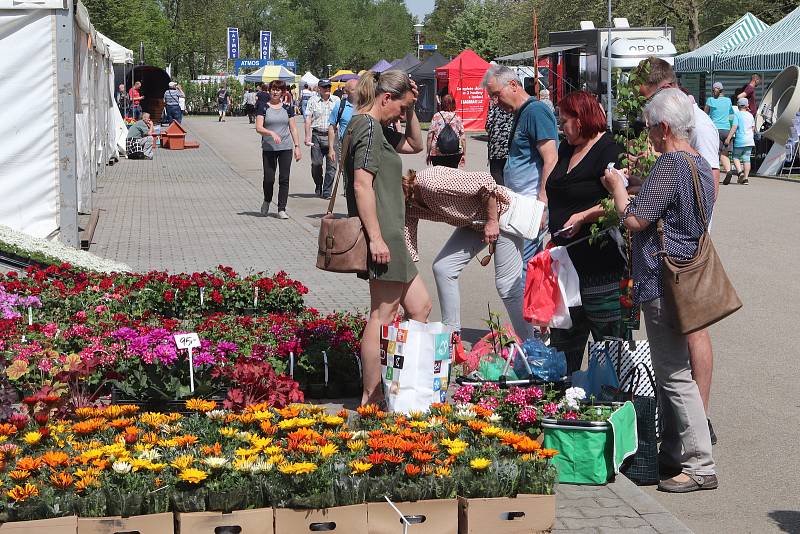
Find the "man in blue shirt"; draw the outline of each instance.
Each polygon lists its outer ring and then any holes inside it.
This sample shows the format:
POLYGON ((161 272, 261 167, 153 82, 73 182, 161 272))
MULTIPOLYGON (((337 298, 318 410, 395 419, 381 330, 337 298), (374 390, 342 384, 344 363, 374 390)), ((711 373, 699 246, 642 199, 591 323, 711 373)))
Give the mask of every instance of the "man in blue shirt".
MULTIPOLYGON (((554 114, 544 103, 527 94, 514 71, 504 66, 492 65, 485 75, 483 84, 489 95, 502 108, 514 114, 514 124, 509 142, 509 154, 503 173, 505 186, 522 195, 536 197, 547 205, 547 199, 545 189, 547 179, 555 166, 558 158, 557 151, 558 131, 554 114)), ((523 276, 529 259, 541 248, 541 240, 525 242, 522 259, 523 263, 523 276)), ((546 227, 547 218, 543 216, 542 227, 546 227)))
POLYGON ((728 154, 731 148, 725 143, 731 127, 731 120, 735 112, 730 98, 723 95, 724 85, 719 82, 715 82, 712 87, 712 92, 713 96, 707 99, 705 104, 704 111, 708 114, 718 131, 720 141, 719 148, 720 163, 722 168, 726 173, 726 178, 729 182, 731 173, 731 166, 728 154))
POLYGON ((330 115, 328 133, 329 148, 328 157, 336 163, 341 153, 341 143, 354 111, 354 103, 356 96, 357 79, 351 79, 346 82, 344 87, 348 97, 339 101, 334 107, 330 115))

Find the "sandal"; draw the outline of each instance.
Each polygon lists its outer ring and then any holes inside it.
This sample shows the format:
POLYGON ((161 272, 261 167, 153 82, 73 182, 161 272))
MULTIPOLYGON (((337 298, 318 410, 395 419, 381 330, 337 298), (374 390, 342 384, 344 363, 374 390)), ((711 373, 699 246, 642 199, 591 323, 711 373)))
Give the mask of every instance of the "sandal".
POLYGON ((697 475, 688 473, 684 473, 689 477, 686 481, 677 481, 673 478, 661 481, 658 485, 658 490, 671 493, 686 493, 701 490, 713 490, 718 488, 718 480, 716 475, 697 475))

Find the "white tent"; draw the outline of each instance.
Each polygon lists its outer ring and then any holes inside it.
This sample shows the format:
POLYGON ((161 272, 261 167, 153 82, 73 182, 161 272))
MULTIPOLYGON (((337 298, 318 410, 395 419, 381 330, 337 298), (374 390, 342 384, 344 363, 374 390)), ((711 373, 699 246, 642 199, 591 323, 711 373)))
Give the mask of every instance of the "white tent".
POLYGON ((301 82, 306 84, 310 87, 315 87, 319 83, 319 79, 310 72, 308 70, 301 78, 301 82))
MULTIPOLYGON (((118 158, 119 154, 126 152, 126 145, 127 129, 122 116, 115 102, 112 100, 109 112, 109 121, 108 125, 109 145, 114 147, 114 158, 118 158)), ((117 43, 99 32, 97 34, 107 46, 113 64, 117 64, 130 65, 132 70, 133 60, 133 51, 117 43)), ((112 80, 112 94, 115 94, 116 89, 113 85, 113 78, 112 80)))
POLYGON ((117 64, 133 64, 133 51, 117 43, 106 36, 99 32, 96 32, 99 37, 104 41, 109 51, 112 63, 117 64))
POLYGON ((113 71, 108 47, 92 27, 83 4, 56 0, 0 0, 0 70, 0 101, 5 102, 0 132, 0 223, 37 237, 59 237, 66 245, 79 246, 78 212, 90 212, 97 178, 114 152, 108 133, 109 112, 113 105, 113 71))

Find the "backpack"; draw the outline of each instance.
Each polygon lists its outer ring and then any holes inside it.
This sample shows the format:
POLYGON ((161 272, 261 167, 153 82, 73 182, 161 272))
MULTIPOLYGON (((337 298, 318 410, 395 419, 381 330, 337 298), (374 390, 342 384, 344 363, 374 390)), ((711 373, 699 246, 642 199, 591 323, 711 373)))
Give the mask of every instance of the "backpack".
MULTIPOLYGON (((441 155, 453 155, 461 153, 460 140, 458 135, 450 124, 455 117, 455 113, 445 125, 437 137, 436 147, 441 155)), ((440 112, 440 114, 444 120, 444 115, 440 112)))

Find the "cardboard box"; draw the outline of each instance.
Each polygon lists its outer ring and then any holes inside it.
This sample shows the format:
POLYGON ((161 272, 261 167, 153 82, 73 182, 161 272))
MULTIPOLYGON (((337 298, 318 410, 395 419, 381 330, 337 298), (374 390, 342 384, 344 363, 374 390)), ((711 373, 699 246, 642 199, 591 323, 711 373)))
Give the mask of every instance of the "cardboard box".
POLYGON ((172 513, 162 513, 149 515, 133 516, 125 518, 119 517, 89 518, 78 518, 78 534, 113 534, 124 533, 153 534, 172 534, 174 530, 174 517, 172 513))
POLYGON ((0 525, 0 533, 4 534, 8 533, 15 534, 77 534, 78 525, 76 516, 69 516, 67 517, 29 521, 13 522, 5 523, 0 525))
POLYGON ((273 534, 274 514, 272 508, 261 508, 263 509, 241 510, 226 514, 219 512, 177 513, 177 523, 176 534, 273 534))
MULTIPOLYGON (((408 534, 458 534, 458 499, 442 499, 411 502, 396 502, 395 505, 411 523, 408 529, 408 534)), ((403 524, 397 513, 387 502, 381 503, 367 503, 367 514, 368 534, 399 534, 403 532, 403 524)))
POLYGON ((519 495, 515 498, 486 498, 468 499, 459 497, 459 534, 528 534, 542 532, 549 532, 555 521, 555 495, 519 495))
POLYGON ((338 534, 367 534, 367 505, 363 504, 316 510, 292 509, 275 509, 275 534, 301 534, 311 532, 332 532, 338 534))

